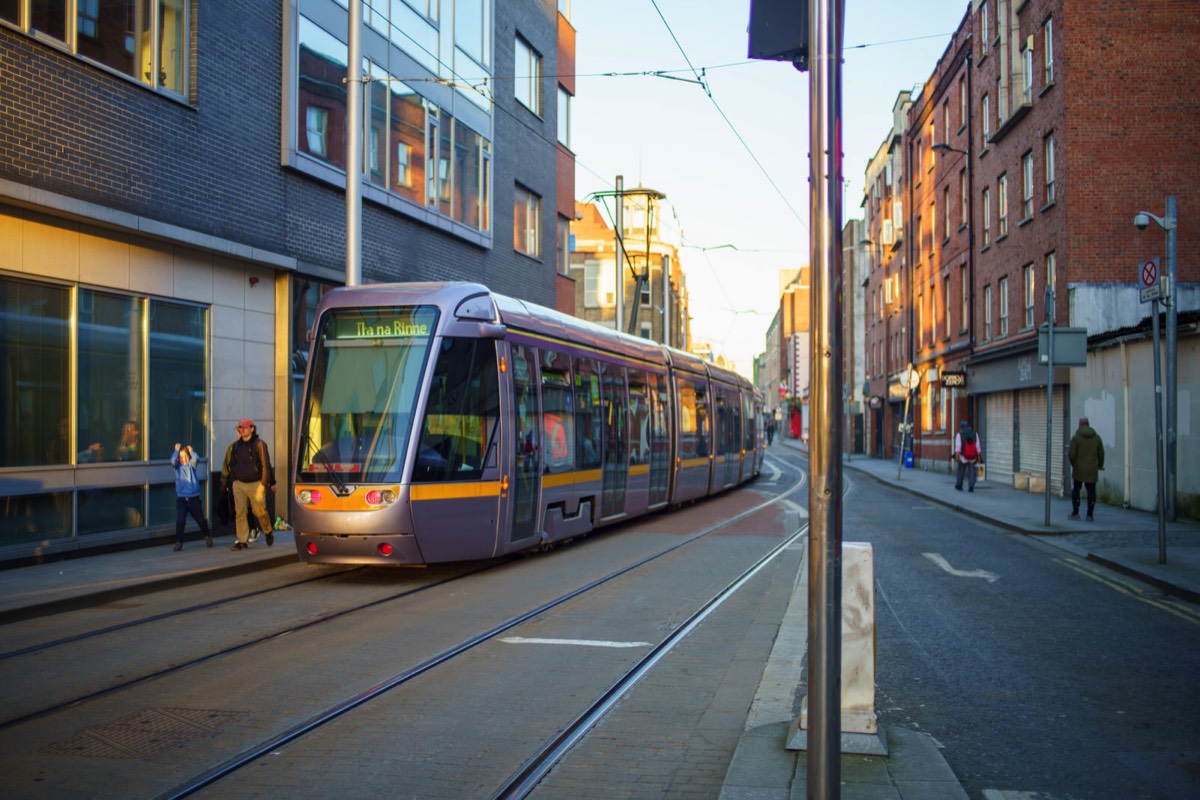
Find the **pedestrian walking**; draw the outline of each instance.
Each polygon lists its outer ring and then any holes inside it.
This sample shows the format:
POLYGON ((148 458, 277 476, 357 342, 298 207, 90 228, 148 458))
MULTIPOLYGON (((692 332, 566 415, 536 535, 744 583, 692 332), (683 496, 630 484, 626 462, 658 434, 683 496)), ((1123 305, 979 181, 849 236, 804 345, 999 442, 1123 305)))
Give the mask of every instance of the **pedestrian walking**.
POLYGON ((237 423, 238 438, 227 448, 222 468, 222 487, 231 486, 235 508, 235 519, 237 540, 230 549, 243 550, 249 548, 249 529, 248 514, 252 512, 266 535, 267 546, 274 544, 273 525, 267 510, 266 502, 267 492, 275 492, 274 474, 266 443, 258 436, 255 423, 250 418, 244 418, 237 423))
POLYGON ((1079 519, 1081 485, 1086 487, 1087 501, 1087 510, 1086 519, 1092 522, 1096 500, 1096 483, 1098 479, 1098 472, 1104 469, 1104 450, 1101 436, 1090 426, 1088 416, 1080 416, 1075 434, 1071 438, 1068 449, 1068 458, 1072 468, 1072 512, 1069 519, 1079 519))
POLYGON ((962 420, 954 444, 954 453, 956 460, 956 474, 955 489, 961 491, 965 477, 969 492, 974 492, 977 474, 976 465, 981 455, 977 433, 966 420, 962 420))
POLYGON ((206 518, 203 512, 200 497, 200 487, 194 463, 199 459, 190 445, 181 447, 181 443, 176 443, 170 460, 175 473, 175 484, 177 496, 176 511, 175 551, 180 551, 183 546, 183 535, 188 514, 197 522, 204 537, 206 547, 212 547, 213 543, 206 518))

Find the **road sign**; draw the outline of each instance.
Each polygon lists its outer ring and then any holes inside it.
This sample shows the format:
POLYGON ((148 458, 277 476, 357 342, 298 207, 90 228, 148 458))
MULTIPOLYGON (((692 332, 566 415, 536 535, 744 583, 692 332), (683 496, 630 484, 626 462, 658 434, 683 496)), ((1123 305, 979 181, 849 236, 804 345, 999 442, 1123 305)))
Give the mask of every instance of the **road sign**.
POLYGON ((1166 301, 1170 296, 1170 284, 1168 276, 1162 274, 1158 257, 1144 261, 1138 268, 1138 278, 1140 289, 1139 294, 1141 303, 1157 301, 1161 300, 1166 301))

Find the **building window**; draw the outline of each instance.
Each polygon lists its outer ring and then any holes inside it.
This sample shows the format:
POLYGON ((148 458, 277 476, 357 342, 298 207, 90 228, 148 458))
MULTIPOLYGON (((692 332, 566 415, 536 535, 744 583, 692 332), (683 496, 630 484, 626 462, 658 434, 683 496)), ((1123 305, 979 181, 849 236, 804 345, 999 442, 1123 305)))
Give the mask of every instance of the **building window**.
POLYGON ((145 477, 134 477, 130 487, 128 473, 106 472, 100 465, 119 462, 165 461, 175 442, 192 443, 204 453, 207 440, 207 311, 202 307, 135 296, 0 278, 0 312, 5 320, 3 358, 11 389, 0 437, 0 467, 98 465, 86 480, 60 475, 49 480, 67 490, 10 497, 0 510, 0 539, 7 543, 144 527, 147 519, 145 477), (89 487, 75 492, 75 484, 89 487))
POLYGON ((968 177, 965 170, 960 170, 960 227, 966 226, 969 221, 969 200, 968 177))
POLYGON ((998 127, 1002 125, 1007 116, 1008 96, 1007 88, 1004 75, 997 77, 995 95, 996 99, 997 113, 997 121, 998 127))
POLYGON ((1031 263, 1024 266, 1023 271, 1024 297, 1025 327, 1030 328, 1034 326, 1035 302, 1034 298, 1035 290, 1035 284, 1034 265, 1031 263))
POLYGON ((993 316, 992 289, 992 285, 986 285, 984 289, 984 341, 990 341, 992 337, 992 322, 993 316))
POLYGON ((981 50, 981 53, 986 54, 988 51, 988 47, 990 39, 989 34, 989 25, 988 4, 989 0, 984 0, 980 7, 981 50))
POLYGON ((915 257, 918 262, 922 258, 922 219, 920 215, 917 215, 914 238, 915 257))
POLYGON ((944 339, 950 339, 952 326, 949 309, 951 308, 949 299, 950 293, 950 278, 948 274, 943 277, 942 295, 939 299, 942 306, 942 314, 944 329, 944 339))
POLYGON ((584 304, 585 308, 596 308, 600 306, 598 294, 599 290, 600 268, 598 264, 592 263, 585 263, 584 268, 584 304))
POLYGON ((967 124, 968 106, 967 86, 965 77, 960 79, 959 84, 959 125, 960 129, 964 128, 967 124))
POLYGON ((519 185, 514 186, 514 247, 517 251, 536 258, 540 258, 540 213, 541 197, 519 185))
POLYGON ((1032 217, 1033 213, 1033 155, 1031 151, 1024 154, 1022 161, 1022 213, 1023 219, 1028 219, 1032 217))
POLYGON ((984 188, 982 192, 982 206, 981 210, 982 216, 982 246, 986 248, 990 245, 991 239, 990 214, 990 196, 988 188, 984 188))
POLYGON ((917 296, 916 311, 916 328, 918 336, 918 348, 923 348, 925 339, 924 320, 924 293, 922 292, 917 296))
POLYGON ((942 143, 949 143, 950 129, 950 121, 949 100, 947 99, 943 101, 942 110, 943 132, 942 143))
POLYGON ((307 153, 327 160, 329 154, 328 145, 328 109, 310 105, 306 111, 306 137, 307 153))
POLYGON ((1052 18, 1047 18, 1043 26, 1043 75, 1044 86, 1048 86, 1053 83, 1054 77, 1054 67, 1052 37, 1052 18))
MULTIPOLYGON (((454 0, 454 44, 481 66, 490 67, 491 35, 491 3, 484 0, 454 0)), ((433 22, 437 22, 438 12, 438 0, 406 0, 409 6, 414 6, 433 22)))
POLYGON ((961 303, 961 311, 960 330, 967 330, 970 308, 970 286, 967 265, 963 263, 960 267, 961 303))
POLYGON ((950 236, 951 226, 950 191, 948 184, 943 191, 943 239, 948 240, 950 236))
POLYGON ((981 101, 981 146, 986 149, 990 133, 990 102, 988 94, 984 94, 981 101))
POLYGON ((1044 140, 1045 182, 1045 202, 1047 206, 1055 201, 1055 170, 1054 139, 1053 134, 1048 134, 1044 140))
POLYGON ((515 67, 514 74, 515 98, 540 117, 542 112, 541 98, 542 68, 542 57, 529 44, 519 37, 515 41, 515 67))
POLYGON ((78 0, 74 4, 63 0, 1 0, 0 18, 21 28, 22 6, 27 8, 28 27, 23 29, 26 34, 55 39, 77 55, 153 88, 179 95, 188 95, 188 69, 191 59, 190 12, 191 0, 146 0, 111 3, 98 0, 78 0))
POLYGON ((1031 103, 1032 99, 1033 71, 1033 51, 1029 48, 1025 48, 1022 55, 1022 64, 1023 68, 1022 79, 1022 101, 1025 105, 1031 103))
POLYGON ((1000 320, 999 331, 999 337, 1003 337, 1007 336, 1009 331, 1008 322, 1008 284, 1007 277, 999 279, 998 285, 999 305, 999 316, 1000 320))
POLYGON ((1056 291, 1056 255, 1053 251, 1045 255, 1045 278, 1047 286, 1056 291))
POLYGON ((571 147, 571 105, 572 97, 561 84, 558 88, 557 125, 557 141, 569 150, 571 147))
POLYGON ((1007 195, 1007 178, 1006 174, 1001 174, 998 179, 998 188, 997 201, 998 219, 997 236, 1002 237, 1006 236, 1008 231, 1007 226, 1007 212, 1008 208, 1007 195))
POLYGON ((556 247, 558 272, 563 275, 570 275, 570 220, 562 215, 557 215, 556 247))

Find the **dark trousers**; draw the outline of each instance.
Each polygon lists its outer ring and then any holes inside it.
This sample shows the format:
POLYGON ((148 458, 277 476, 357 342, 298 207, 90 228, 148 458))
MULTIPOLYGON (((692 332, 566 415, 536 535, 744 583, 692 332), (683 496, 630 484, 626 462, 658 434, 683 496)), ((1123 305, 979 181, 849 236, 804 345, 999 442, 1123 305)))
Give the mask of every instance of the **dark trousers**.
POLYGON ((1087 503, 1087 513, 1089 517, 1093 514, 1096 501, 1096 482, 1085 482, 1073 479, 1073 484, 1071 497, 1072 501, 1073 513, 1077 514, 1080 507, 1080 493, 1081 485, 1086 487, 1087 503))
POLYGON ((204 537, 209 535, 209 530, 199 497, 177 497, 176 542, 182 544, 186 520, 189 513, 198 524, 204 537))
POLYGON ((957 489, 961 489, 965 478, 968 484, 969 490, 973 491, 976 481, 977 476, 975 462, 965 462, 957 460, 956 480, 955 485, 957 489))

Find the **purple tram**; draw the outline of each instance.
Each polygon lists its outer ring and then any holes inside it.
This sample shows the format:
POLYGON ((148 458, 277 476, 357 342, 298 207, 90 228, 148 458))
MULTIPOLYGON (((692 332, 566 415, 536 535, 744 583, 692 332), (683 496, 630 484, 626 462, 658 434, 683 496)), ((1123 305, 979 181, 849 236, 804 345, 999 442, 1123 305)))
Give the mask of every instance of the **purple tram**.
POLYGON ((490 558, 571 539, 608 524, 677 505, 733 487, 758 475, 763 461, 762 398, 745 378, 682 352, 492 292, 472 282, 360 285, 328 292, 317 311, 291 472, 290 515, 300 559, 310 563, 408 565, 490 558))

